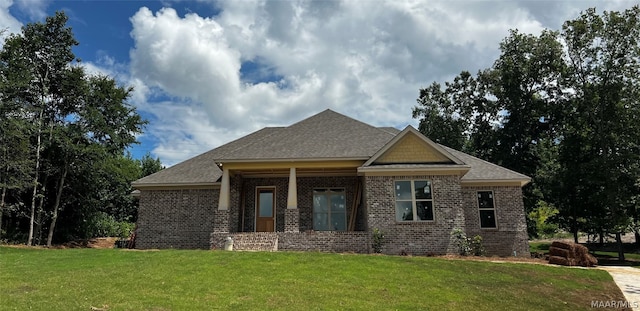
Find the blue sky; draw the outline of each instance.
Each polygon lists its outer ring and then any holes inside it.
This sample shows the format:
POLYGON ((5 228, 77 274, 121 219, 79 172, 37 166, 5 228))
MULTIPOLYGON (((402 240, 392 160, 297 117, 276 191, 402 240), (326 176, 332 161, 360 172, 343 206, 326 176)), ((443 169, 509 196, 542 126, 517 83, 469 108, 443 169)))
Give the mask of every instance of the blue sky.
POLYGON ((0 27, 16 33, 26 23, 40 21, 60 9, 66 12, 79 45, 74 51, 90 73, 108 74, 124 85, 133 86, 135 90, 130 102, 149 123, 138 144, 130 149, 137 158, 149 152, 169 166, 266 126, 285 126, 326 109, 331 109, 374 125, 401 127, 418 124, 410 115, 420 88, 435 82, 445 83, 463 70, 476 71, 490 66, 499 54, 498 45, 511 29, 537 34, 544 28, 559 29, 564 21, 578 16, 581 11, 595 6, 598 12, 605 10, 623 10, 634 5, 635 1, 491 1, 392 1, 376 0, 360 1, 96 1, 0 0, 0 27))

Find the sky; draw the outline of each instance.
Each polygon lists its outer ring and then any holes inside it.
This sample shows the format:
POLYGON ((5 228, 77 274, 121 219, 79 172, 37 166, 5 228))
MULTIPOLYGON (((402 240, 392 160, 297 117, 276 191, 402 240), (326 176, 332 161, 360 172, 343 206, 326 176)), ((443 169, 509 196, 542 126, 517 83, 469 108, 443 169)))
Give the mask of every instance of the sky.
POLYGON ((170 166, 267 126, 287 126, 324 110, 330 109, 375 126, 391 126, 401 129, 409 125, 416 127, 419 121, 411 117, 420 90, 434 82, 445 83, 464 70, 474 73, 491 66, 499 55, 499 45, 511 29, 537 35, 544 29, 560 30, 564 21, 576 18, 587 8, 595 7, 597 11, 621 11, 635 5, 635 1, 550 0, 536 1, 478 0, 404 1, 400 0, 320 1, 179 1, 100 1, 0 0, 0 28, 16 34, 27 23, 40 22, 57 11, 65 11, 79 45, 73 51, 89 73, 110 75, 124 86, 132 86, 134 90, 129 102, 149 122, 130 152, 136 159, 148 153, 170 166))

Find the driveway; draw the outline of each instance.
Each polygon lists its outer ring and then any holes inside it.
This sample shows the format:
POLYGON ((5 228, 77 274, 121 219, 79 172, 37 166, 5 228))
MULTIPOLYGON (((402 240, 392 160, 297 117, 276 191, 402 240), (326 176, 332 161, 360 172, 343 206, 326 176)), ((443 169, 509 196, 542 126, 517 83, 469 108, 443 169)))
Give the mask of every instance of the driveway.
MULTIPOLYGON (((615 282, 621 290, 625 297, 629 306, 635 311, 640 311, 640 269, 631 267, 619 266, 599 266, 598 268, 609 272, 615 282)), ((624 303, 623 301, 618 303, 624 303)))

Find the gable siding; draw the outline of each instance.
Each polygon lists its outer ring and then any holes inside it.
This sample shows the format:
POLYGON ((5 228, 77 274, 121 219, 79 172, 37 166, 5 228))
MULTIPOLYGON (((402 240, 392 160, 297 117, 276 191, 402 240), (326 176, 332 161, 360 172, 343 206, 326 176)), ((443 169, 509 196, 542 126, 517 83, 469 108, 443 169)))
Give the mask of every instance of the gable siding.
POLYGON ((394 145, 375 162, 381 164, 398 163, 446 163, 451 162, 448 158, 427 144, 420 138, 412 134, 409 134, 404 137, 394 145))

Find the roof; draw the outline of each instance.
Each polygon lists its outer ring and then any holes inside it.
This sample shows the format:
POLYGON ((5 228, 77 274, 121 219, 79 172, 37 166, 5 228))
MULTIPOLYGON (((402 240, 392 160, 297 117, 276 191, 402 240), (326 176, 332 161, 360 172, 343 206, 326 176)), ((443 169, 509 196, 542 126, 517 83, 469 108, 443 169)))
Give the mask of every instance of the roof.
POLYGON ((243 147, 233 150, 227 150, 217 159, 221 162, 228 162, 236 160, 267 160, 290 159, 360 159, 367 160, 396 135, 387 130, 369 125, 330 110, 326 110, 285 128, 281 128, 270 135, 259 139, 243 139, 246 143, 243 147))
MULTIPOLYGON (((287 127, 267 127, 175 165, 133 182, 134 187, 178 185, 210 185, 218 183, 222 174, 218 164, 236 161, 240 162, 273 161, 283 160, 354 159, 370 160, 381 154, 403 135, 419 132, 410 127, 403 131, 388 127, 374 127, 330 110, 327 110, 287 127)), ((452 160, 451 164, 463 167, 469 171, 462 177, 462 181, 520 181, 524 184, 529 181, 529 177, 453 149, 432 142, 425 137, 426 142, 452 160)), ((405 170, 411 168, 413 164, 393 164, 385 166, 391 169, 396 168, 405 170)))
POLYGON ((440 145, 446 150, 466 164, 471 168, 462 178, 463 181, 480 181, 497 180, 506 181, 510 180, 517 181, 523 181, 525 185, 532 179, 527 176, 478 158, 457 150, 440 145))

